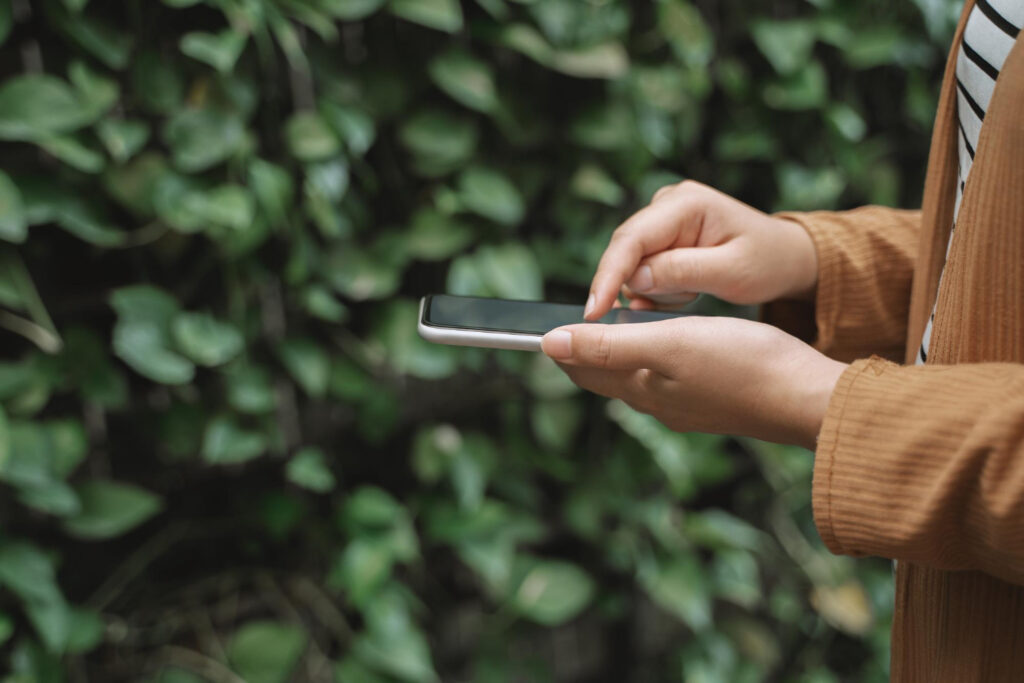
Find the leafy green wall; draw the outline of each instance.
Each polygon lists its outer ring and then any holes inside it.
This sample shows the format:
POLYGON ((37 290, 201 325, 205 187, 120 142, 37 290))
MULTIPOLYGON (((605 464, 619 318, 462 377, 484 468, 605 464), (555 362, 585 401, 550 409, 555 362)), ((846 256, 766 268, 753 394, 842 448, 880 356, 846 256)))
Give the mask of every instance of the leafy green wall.
POLYGON ((831 557, 820 547, 809 511, 809 453, 745 440, 673 433, 623 406, 580 394, 541 356, 430 346, 415 336, 416 299, 429 291, 579 301, 611 229, 662 185, 693 176, 764 209, 918 202, 939 74, 959 3, 948 0, 885 1, 595 0, 0 0, 0 658, 12 681, 575 681, 885 681, 891 594, 888 564, 831 557))

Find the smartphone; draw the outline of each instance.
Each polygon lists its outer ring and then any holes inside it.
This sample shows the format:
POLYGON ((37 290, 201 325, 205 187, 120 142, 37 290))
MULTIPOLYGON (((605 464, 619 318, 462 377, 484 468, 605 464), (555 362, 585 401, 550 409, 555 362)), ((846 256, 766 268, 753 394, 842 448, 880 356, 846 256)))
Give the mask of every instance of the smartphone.
MULTIPOLYGON (((530 351, 541 351, 541 338, 549 331, 564 325, 588 322, 583 319, 584 306, 567 304, 444 295, 430 295, 421 298, 418 328, 419 334, 428 341, 452 345, 530 351)), ((594 323, 615 324, 650 322, 678 317, 687 313, 671 313, 655 311, 635 311, 627 309, 614 309, 594 323)))

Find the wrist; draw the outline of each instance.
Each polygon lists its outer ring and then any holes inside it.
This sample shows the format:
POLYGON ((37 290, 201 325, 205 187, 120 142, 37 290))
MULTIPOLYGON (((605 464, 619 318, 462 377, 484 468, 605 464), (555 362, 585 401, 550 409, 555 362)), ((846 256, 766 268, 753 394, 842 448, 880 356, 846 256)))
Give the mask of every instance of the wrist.
POLYGON ((773 220, 778 221, 778 231, 785 236, 785 253, 790 257, 787 266, 790 273, 790 283, 782 298, 813 302, 816 293, 818 274, 818 261, 816 247, 810 235, 800 224, 793 220, 772 216, 773 220))
POLYGON ((822 428, 833 393, 840 377, 849 366, 845 363, 840 362, 821 356, 811 376, 796 377, 798 398, 796 402, 800 407, 796 420, 795 438, 796 444, 815 451, 818 436, 822 428))

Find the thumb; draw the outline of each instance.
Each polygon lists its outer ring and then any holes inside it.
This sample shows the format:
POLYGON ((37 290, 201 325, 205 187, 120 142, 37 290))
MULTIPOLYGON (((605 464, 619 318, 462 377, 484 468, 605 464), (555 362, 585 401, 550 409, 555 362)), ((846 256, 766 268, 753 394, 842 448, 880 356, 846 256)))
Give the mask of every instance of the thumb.
POLYGON ((643 296, 689 292, 717 294, 722 291, 730 289, 730 285, 736 280, 739 263, 735 249, 728 245, 712 247, 696 247, 671 249, 645 258, 627 282, 629 289, 643 296))
POLYGON ((542 349, 548 356, 562 364, 613 370, 629 370, 645 368, 660 370, 667 357, 666 340, 672 336, 668 327, 680 323, 681 319, 645 323, 619 324, 588 323, 566 326, 548 332, 542 339, 542 349))

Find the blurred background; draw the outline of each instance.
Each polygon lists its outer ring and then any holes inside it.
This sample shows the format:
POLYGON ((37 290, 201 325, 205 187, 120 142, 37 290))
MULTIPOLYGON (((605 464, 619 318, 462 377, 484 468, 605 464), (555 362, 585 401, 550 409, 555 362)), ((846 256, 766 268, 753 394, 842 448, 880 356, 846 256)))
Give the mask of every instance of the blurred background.
MULTIPOLYGON (((940 75, 959 7, 959 0, 693 0, 0 0, 0 678, 12 682, 274 683, 335 680, 343 683, 682 681, 886 681, 893 590, 888 562, 833 557, 821 547, 810 512, 811 453, 743 439, 673 433, 621 404, 581 394, 541 355, 431 346, 416 337, 417 297, 442 292, 583 303, 590 275, 612 229, 665 184, 694 177, 766 210, 918 205, 940 75)), ((701 300, 702 310, 729 313, 724 304, 701 300)))

